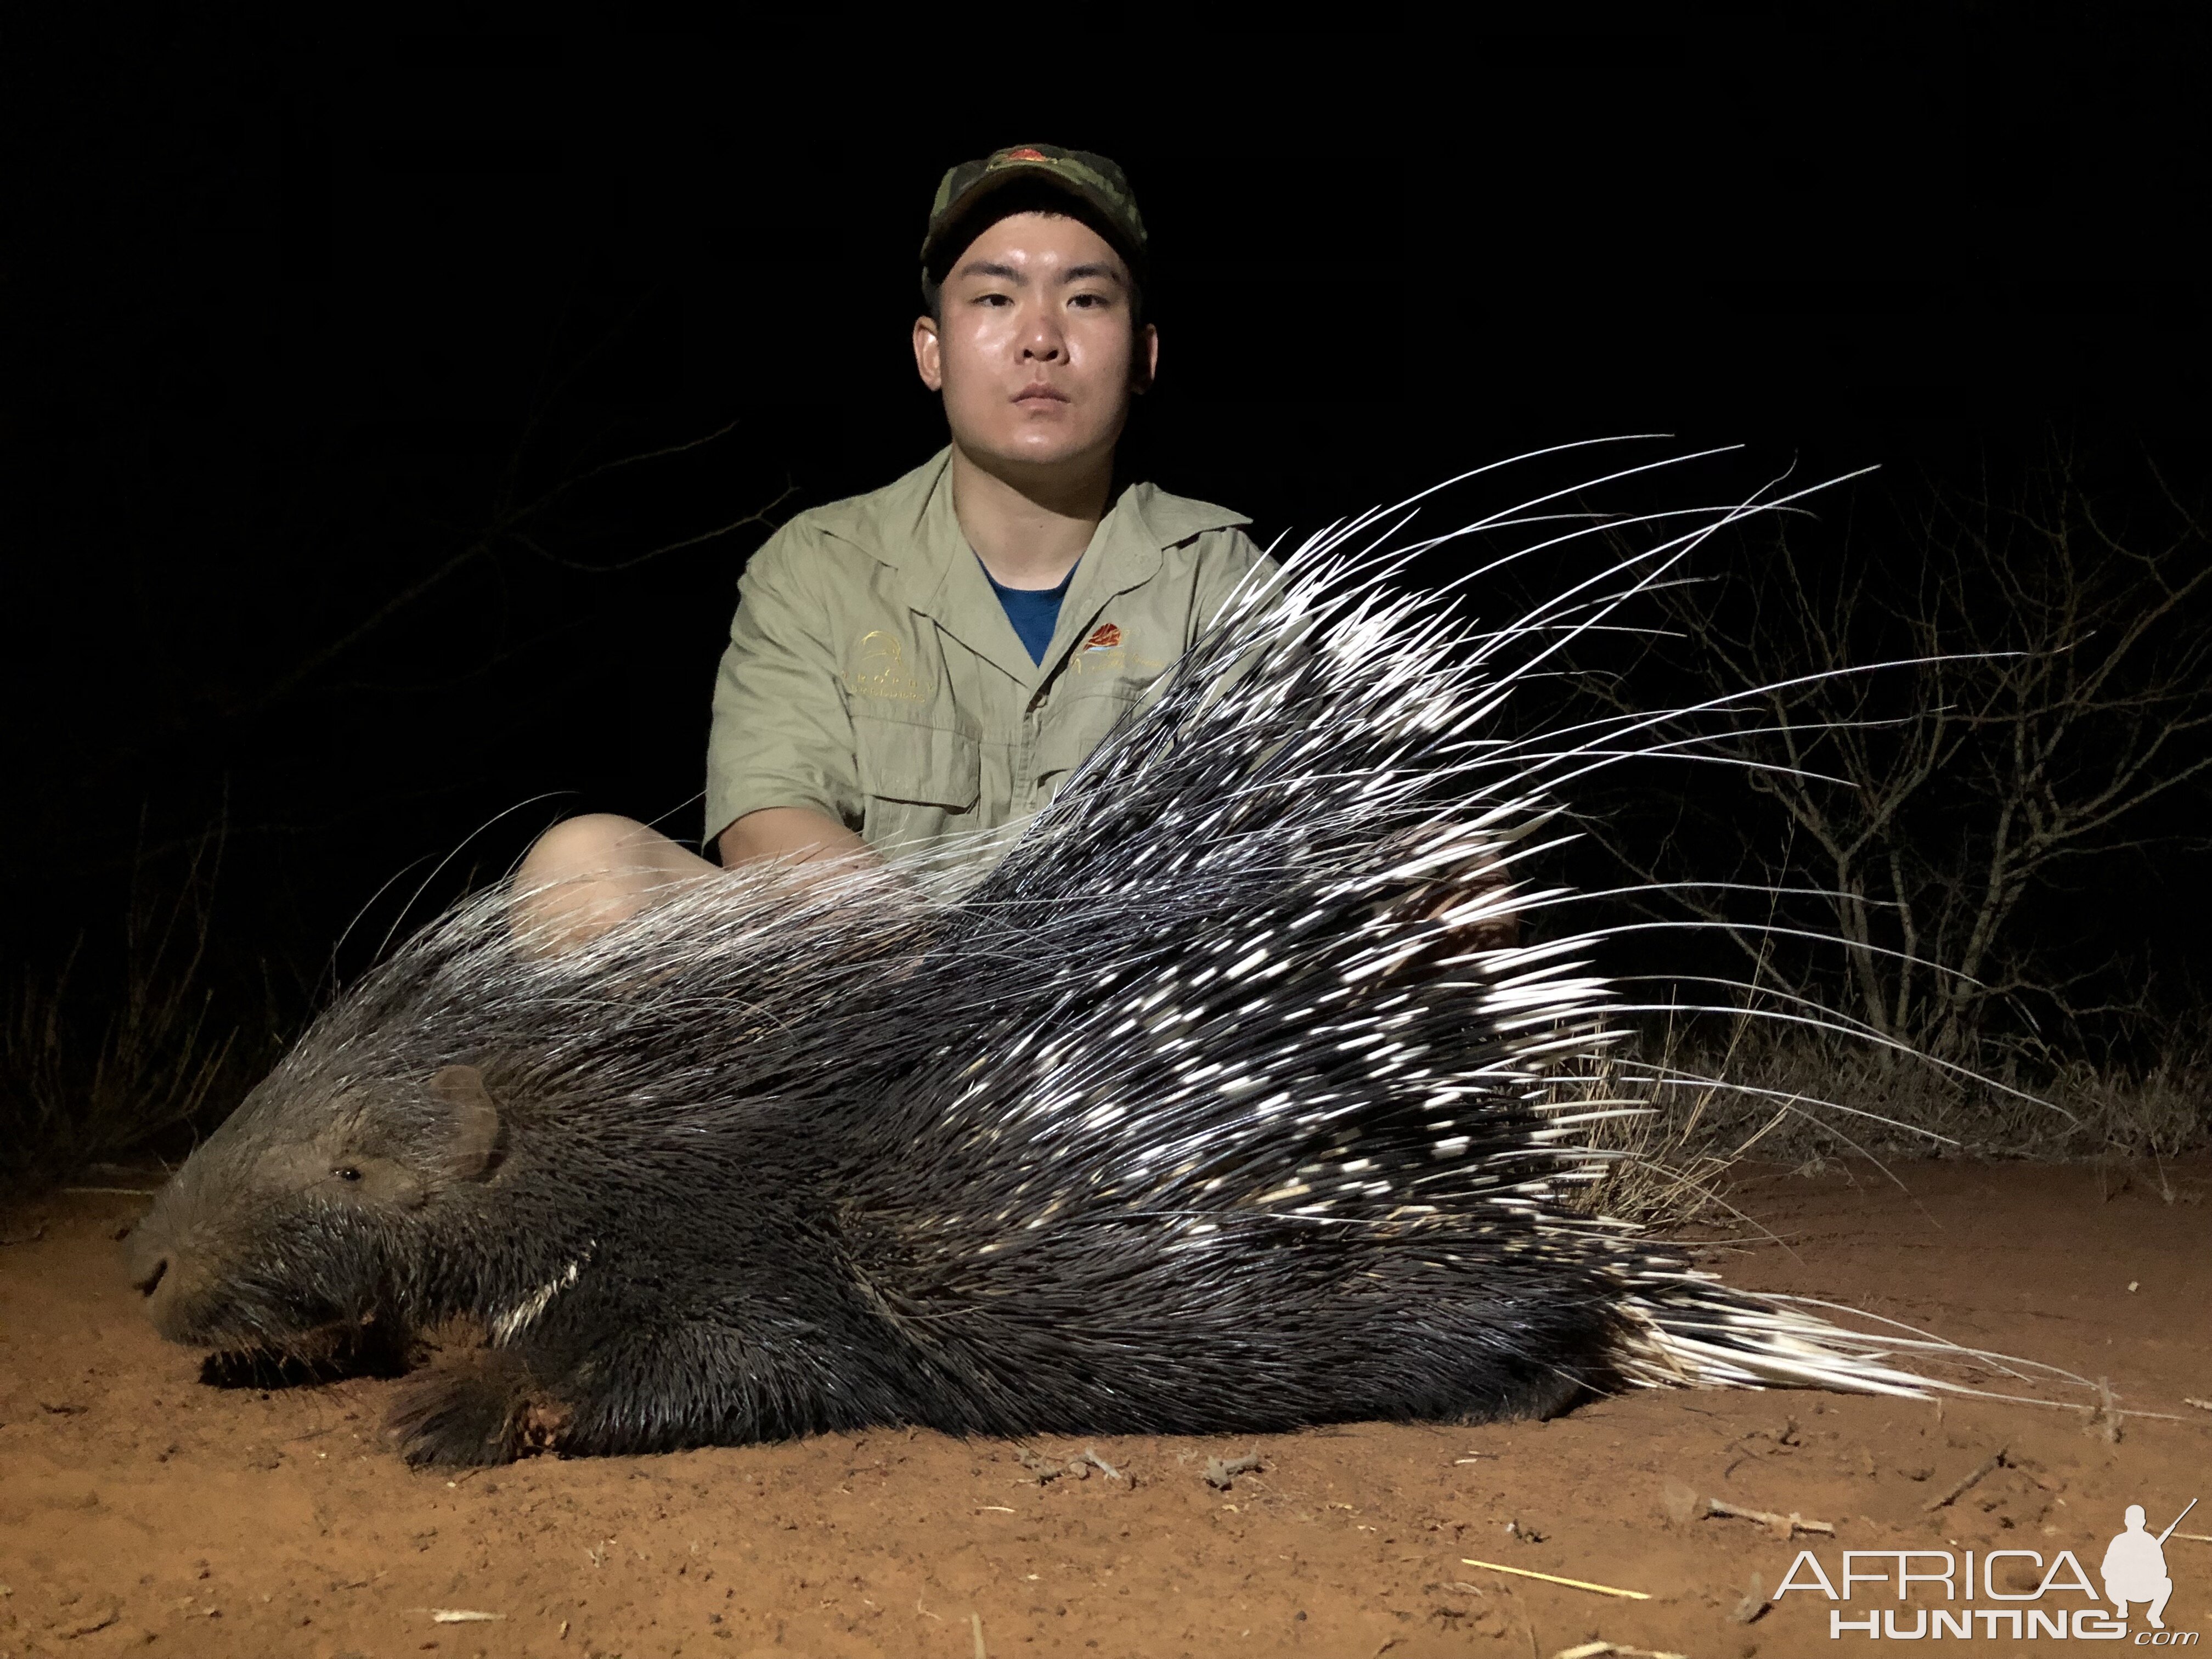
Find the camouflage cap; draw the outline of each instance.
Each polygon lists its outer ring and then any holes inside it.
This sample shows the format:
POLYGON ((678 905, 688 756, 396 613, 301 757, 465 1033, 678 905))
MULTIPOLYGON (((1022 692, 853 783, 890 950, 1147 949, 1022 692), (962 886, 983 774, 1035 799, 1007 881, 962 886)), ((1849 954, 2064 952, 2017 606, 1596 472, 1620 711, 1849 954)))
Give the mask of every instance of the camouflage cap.
POLYGON ((1012 184, 1040 184, 1060 191, 1093 210, 1085 215, 1131 264, 1133 274, 1140 274, 1146 253, 1146 232, 1127 179, 1114 161, 1092 153, 1041 144, 1004 148, 981 160, 957 165, 944 175, 935 197, 920 257, 926 274, 934 258, 945 254, 949 236, 972 221, 975 210, 985 199, 1012 184))

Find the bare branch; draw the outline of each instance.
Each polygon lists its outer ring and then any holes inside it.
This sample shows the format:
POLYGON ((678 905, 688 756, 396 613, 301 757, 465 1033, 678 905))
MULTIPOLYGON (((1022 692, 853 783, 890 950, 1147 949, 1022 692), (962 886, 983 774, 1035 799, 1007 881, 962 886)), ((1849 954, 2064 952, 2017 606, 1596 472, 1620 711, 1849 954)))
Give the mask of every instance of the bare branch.
MULTIPOLYGON (((1736 722, 1724 750, 1741 765, 1742 793, 1709 814, 1684 799, 1660 822, 1650 810, 1593 823, 1593 832, 1638 878, 1722 936, 1776 984, 1842 988, 1856 1017, 1881 1035, 1959 1054, 1982 1042, 1990 1013, 2028 994, 2063 1012, 2068 981, 2020 930, 2021 908, 2066 866, 2147 843, 2143 808, 2212 771, 2212 632, 2202 622, 2212 593, 2212 541, 2164 475, 2150 469, 2152 517, 2094 498, 2075 453, 2054 439, 2042 459, 2009 479, 1892 495, 1887 523, 1860 512, 1825 543, 1780 520, 1721 589, 1669 584, 1650 595, 1663 622, 1645 647, 1713 692, 1760 685, 1758 718, 1736 722), (1712 883, 1747 877, 1775 896, 1763 903, 1712 883), (1826 951, 1793 940, 1816 931, 1832 941, 1826 951), (1869 674, 1856 665, 1886 660, 1905 665, 1869 674)), ((1587 673, 1579 689, 1600 706, 1634 716, 1624 679, 1587 673)), ((1715 753, 1680 737, 1677 752, 1715 753)))

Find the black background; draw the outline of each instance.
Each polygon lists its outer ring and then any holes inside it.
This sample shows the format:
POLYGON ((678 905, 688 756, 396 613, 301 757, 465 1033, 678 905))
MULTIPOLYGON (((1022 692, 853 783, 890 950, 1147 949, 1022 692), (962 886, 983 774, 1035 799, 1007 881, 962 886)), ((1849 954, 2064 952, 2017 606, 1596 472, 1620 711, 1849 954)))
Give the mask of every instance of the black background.
MULTIPOLYGON (((1656 29, 1224 35, 1195 46, 1113 14, 1081 34, 938 10, 799 38, 657 30, 368 32, 321 39, 189 8, 18 44, 9 56, 4 401, 9 908, 32 973, 114 938, 131 886, 167 891, 219 827, 216 957, 292 1010, 364 906, 368 940, 493 871, 567 811, 620 810, 696 836, 709 684, 744 558, 781 516, 890 480, 942 442, 941 419, 910 368, 915 245, 942 169, 1006 143, 1046 141, 1103 150, 1125 165, 1153 233, 1163 378, 1131 437, 1130 460, 1168 488, 1249 511, 1262 538, 1299 532, 1515 450, 1631 430, 1749 446, 1717 480, 1883 467, 1942 474, 2068 434, 2112 448, 2149 444, 2192 485, 2204 481, 2203 35, 2194 9, 1852 8, 1782 27, 1748 10, 1656 29), (709 443, 586 479, 509 534, 488 534, 513 504, 610 460, 720 433, 709 443), (765 520, 657 552, 767 509, 765 520)), ((2145 887, 2186 967, 2198 910, 2145 887)))

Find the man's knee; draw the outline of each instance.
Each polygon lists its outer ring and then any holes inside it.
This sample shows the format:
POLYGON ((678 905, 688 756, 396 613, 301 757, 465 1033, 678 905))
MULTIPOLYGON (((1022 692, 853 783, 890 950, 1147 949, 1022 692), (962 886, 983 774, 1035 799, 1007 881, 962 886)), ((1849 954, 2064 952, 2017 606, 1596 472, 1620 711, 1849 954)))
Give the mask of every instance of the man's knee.
POLYGON ((544 832, 530 848, 516 872, 515 885, 522 890, 543 887, 568 879, 592 877, 625 867, 625 843, 634 844, 638 835, 653 833, 635 819, 611 813, 587 813, 563 821, 544 832))
POLYGON ((540 836, 523 859, 513 880, 515 923, 532 950, 553 955, 583 943, 691 882, 716 873, 714 866, 643 823, 619 815, 594 813, 567 820, 540 836))

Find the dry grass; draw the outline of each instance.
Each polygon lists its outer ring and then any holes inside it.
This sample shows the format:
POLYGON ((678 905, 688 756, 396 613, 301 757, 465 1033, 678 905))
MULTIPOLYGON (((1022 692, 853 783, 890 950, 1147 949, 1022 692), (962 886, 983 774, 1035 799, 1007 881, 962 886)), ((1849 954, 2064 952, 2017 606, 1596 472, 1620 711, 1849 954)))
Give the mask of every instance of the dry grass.
POLYGON ((65 1176, 93 1163, 137 1152, 167 1132, 214 1117, 251 1083, 245 1073, 264 1056, 244 1052, 235 1024, 219 1017, 206 969, 210 927, 206 885, 196 864, 178 896, 162 904, 131 898, 119 944, 99 969, 86 969, 78 953, 51 974, 23 970, 0 1004, 0 1189, 65 1176))
POLYGON ((2029 1077, 2015 1064, 1978 1075, 1820 1032, 1740 1022, 1719 1035, 1667 1028, 1648 1033, 1602 1068, 1607 1090, 1650 1103, 1650 1113, 1601 1124, 1598 1144, 1622 1156, 1613 1173, 1589 1191, 1588 1208, 1658 1226, 1725 1219, 1720 1188, 1729 1170, 1746 1158, 1816 1172, 1837 1158, 1908 1159, 1932 1156, 2153 1164, 2212 1147, 2212 1030, 2177 1032, 2156 1062, 2137 1069, 2073 1060, 2048 1076, 2029 1077))

